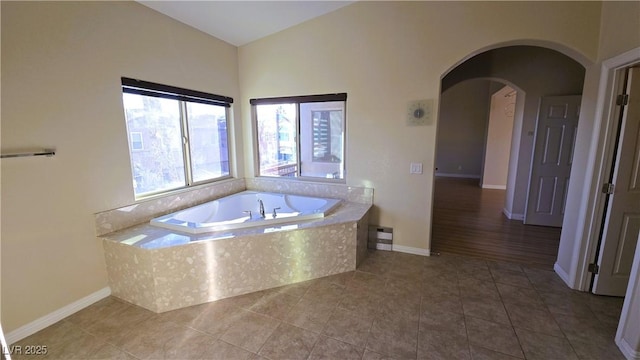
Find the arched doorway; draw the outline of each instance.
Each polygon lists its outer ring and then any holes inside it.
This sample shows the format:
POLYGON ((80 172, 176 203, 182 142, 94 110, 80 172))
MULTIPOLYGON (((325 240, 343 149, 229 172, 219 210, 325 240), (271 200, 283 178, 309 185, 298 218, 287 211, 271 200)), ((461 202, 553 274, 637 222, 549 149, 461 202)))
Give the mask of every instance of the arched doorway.
MULTIPOLYGON (((432 252, 450 252, 496 259, 529 263, 551 268, 555 262, 560 235, 560 228, 532 227, 522 225, 529 199, 531 178, 538 121, 538 111, 541 98, 552 96, 581 94, 584 81, 585 69, 583 65, 561 52, 544 47, 528 45, 515 45, 496 48, 482 52, 458 64, 441 79, 441 96, 436 155, 436 176, 432 225, 432 252), (464 152, 464 147, 448 145, 449 136, 446 132, 451 122, 457 122, 466 115, 476 117, 475 134, 484 140, 482 151, 475 150, 475 156, 484 155, 495 140, 488 136, 488 122, 491 96, 501 90, 505 84, 517 89, 517 101, 513 104, 514 120, 509 153, 508 175, 504 189, 482 189, 467 179, 466 187, 447 186, 464 183, 463 178, 482 177, 486 162, 478 169, 481 173, 465 172, 464 166, 453 164, 458 171, 456 180, 450 180, 451 173, 439 169, 451 169, 451 153, 464 152), (486 81, 490 86, 484 91, 472 90, 473 86, 468 86, 467 94, 460 94, 459 87, 474 81, 486 81), (485 97, 485 112, 475 110, 471 103, 479 101, 485 97), (457 92, 458 99, 464 99, 457 103, 449 101, 449 94, 457 92), (457 106, 457 115, 451 118, 449 110, 453 106, 457 106), (459 204, 452 207, 442 204, 453 204, 455 200, 459 204)), ((453 126, 458 135, 469 130, 467 126, 453 126)), ((563 197, 560 191, 556 197, 563 197)))

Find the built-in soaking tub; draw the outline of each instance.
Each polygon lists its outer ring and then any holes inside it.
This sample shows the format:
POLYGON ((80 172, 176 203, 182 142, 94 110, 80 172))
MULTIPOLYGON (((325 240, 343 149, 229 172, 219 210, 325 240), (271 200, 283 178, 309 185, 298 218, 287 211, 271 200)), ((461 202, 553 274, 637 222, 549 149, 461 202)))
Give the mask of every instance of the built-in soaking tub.
MULTIPOLYGON (((214 201, 159 217, 151 215, 130 227, 99 235, 104 246, 108 277, 112 295, 155 312, 163 312, 225 298, 354 270, 366 255, 369 214, 372 205, 370 201, 353 201, 348 198, 335 199, 269 192, 244 191, 246 188, 214 201), (264 219, 260 213, 259 198, 262 202, 265 212, 264 219), (231 204, 234 210, 220 210, 231 204)), ((158 201, 111 210, 109 215, 120 217, 138 211, 141 206, 150 210, 158 201)), ((360 189, 348 188, 352 193, 360 189)), ((167 203, 176 198, 162 200, 167 203)))
POLYGON ((151 225, 193 234, 197 234, 218 231, 258 227, 322 218, 339 205, 340 200, 334 199, 275 193, 251 191, 245 191, 215 200, 193 207, 155 218, 150 221, 151 225))

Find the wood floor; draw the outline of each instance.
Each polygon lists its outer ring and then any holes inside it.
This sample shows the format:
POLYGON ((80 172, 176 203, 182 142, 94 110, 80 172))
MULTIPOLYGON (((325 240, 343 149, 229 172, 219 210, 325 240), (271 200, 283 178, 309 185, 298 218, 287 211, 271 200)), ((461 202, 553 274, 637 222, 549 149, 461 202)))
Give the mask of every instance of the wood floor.
POLYGON ((556 261, 561 229, 559 228, 525 225, 520 221, 507 219, 502 212, 504 206, 505 190, 480 189, 477 179, 467 179, 436 177, 435 187, 431 251, 437 253, 447 253, 479 257, 487 259, 523 263, 552 270, 555 261, 556 261))

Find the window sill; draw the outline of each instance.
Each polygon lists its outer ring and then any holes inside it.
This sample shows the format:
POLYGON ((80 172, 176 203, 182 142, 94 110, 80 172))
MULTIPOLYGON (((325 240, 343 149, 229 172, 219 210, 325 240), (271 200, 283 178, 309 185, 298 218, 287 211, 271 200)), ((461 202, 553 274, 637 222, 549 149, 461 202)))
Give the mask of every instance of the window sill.
POLYGON ((273 180, 295 182, 319 183, 330 184, 346 184, 346 179, 334 179, 326 178, 304 177, 288 177, 268 176, 264 176, 258 175, 254 177, 261 179, 273 180))
POLYGON ((232 181, 239 180, 236 178, 231 176, 227 176, 211 181, 197 184, 189 186, 181 187, 176 189, 155 193, 139 196, 134 196, 134 203, 138 203, 170 196, 179 195, 179 194, 197 190, 211 186, 224 184, 232 181))

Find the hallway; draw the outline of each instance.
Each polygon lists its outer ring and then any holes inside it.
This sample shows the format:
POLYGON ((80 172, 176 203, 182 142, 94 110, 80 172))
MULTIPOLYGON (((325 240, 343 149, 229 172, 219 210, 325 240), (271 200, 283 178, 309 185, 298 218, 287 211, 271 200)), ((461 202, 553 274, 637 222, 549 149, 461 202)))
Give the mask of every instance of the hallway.
POLYGON ((478 257, 491 260, 515 262, 551 270, 556 260, 560 236, 560 228, 525 225, 520 221, 507 219, 502 210, 504 205, 505 191, 479 188, 477 179, 436 177, 435 182, 431 253, 446 253, 478 257))

